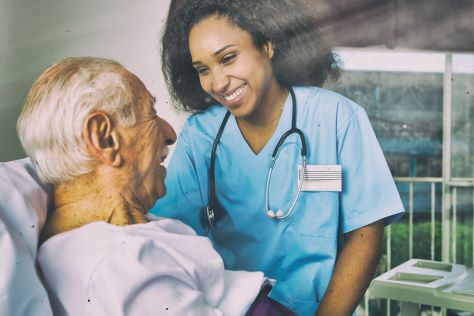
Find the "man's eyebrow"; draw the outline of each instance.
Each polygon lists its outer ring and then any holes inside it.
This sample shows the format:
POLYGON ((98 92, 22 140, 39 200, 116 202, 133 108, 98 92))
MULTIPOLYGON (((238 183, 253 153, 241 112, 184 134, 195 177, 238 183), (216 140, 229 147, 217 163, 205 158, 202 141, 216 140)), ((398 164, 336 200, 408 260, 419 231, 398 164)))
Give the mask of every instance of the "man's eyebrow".
MULTIPOLYGON (((234 44, 231 44, 227 45, 218 50, 211 55, 214 56, 215 56, 219 54, 223 51, 229 48, 230 47, 235 46, 234 44)), ((198 60, 199 61, 196 61, 192 62, 193 65, 202 64, 202 62, 198 60)))

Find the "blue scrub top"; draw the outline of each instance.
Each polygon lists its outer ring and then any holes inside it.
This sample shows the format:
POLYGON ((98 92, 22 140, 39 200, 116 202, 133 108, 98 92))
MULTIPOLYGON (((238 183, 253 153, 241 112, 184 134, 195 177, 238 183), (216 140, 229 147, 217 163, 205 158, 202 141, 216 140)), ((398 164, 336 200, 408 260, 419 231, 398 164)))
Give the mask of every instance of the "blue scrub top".
MULTIPOLYGON (((272 153, 280 137, 291 127, 292 107, 291 95, 287 99, 277 129, 263 149, 257 155, 252 151, 243 137, 233 116, 228 121, 217 148, 215 170, 217 201, 228 213, 209 234, 215 248, 223 258, 226 269, 236 270, 263 271, 266 276, 278 280, 269 296, 285 305, 300 315, 312 315, 325 293, 335 265, 339 232, 346 233, 381 219, 388 225, 403 214, 404 209, 391 174, 364 109, 350 100, 336 93, 316 87, 294 87, 297 100, 297 126, 305 134, 308 150, 308 165, 342 165, 342 192, 302 192, 291 215, 283 220, 274 220, 267 218, 265 210, 265 187, 272 153)), ((179 219, 191 226, 200 234, 206 234, 199 222, 199 211, 208 204, 208 173, 212 145, 226 111, 223 106, 216 105, 203 112, 189 117, 178 139, 175 151, 169 165, 166 179, 167 193, 151 210, 153 214, 179 219)), ((297 191, 297 165, 301 163, 300 151, 301 145, 298 135, 291 135, 284 143, 280 151, 274 168, 270 190, 270 209, 288 211, 297 191)))

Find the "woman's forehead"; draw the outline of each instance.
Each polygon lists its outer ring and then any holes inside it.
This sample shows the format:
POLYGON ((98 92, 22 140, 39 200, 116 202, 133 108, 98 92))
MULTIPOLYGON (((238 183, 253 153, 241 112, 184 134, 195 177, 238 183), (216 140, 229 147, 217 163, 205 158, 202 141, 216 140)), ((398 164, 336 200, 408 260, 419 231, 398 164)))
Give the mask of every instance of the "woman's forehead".
POLYGON ((246 44, 252 40, 250 33, 233 24, 225 17, 221 17, 211 16, 194 25, 190 32, 189 41, 189 46, 191 51, 198 49, 206 48, 206 51, 210 51, 215 52, 228 45, 237 45, 246 44))

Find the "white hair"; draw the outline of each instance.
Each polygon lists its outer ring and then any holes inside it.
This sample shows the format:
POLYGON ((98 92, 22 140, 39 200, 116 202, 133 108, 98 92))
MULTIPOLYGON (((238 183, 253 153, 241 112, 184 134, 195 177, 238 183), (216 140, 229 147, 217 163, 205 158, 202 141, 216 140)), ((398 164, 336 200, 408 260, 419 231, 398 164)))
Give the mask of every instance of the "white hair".
POLYGON ((93 160, 87 151, 82 135, 83 124, 87 116, 94 111, 103 111, 115 117, 121 126, 130 127, 135 125, 136 119, 133 107, 134 98, 133 89, 129 82, 138 79, 117 62, 106 59, 90 57, 77 57, 64 59, 46 69, 34 83, 27 96, 17 124, 17 131, 24 150, 33 162, 42 181, 48 183, 57 184, 71 180, 78 176, 92 172, 93 160))

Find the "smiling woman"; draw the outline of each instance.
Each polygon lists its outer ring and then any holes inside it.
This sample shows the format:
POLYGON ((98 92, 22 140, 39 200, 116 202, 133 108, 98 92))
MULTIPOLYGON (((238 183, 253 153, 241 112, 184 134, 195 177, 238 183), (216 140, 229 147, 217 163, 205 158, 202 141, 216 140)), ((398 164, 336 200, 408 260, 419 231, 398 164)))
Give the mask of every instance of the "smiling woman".
POLYGON ((259 153, 273 133, 282 112, 282 107, 289 91, 279 84, 273 72, 271 61, 274 55, 274 51, 272 43, 268 41, 261 47, 256 47, 249 33, 233 25, 225 18, 217 16, 213 16, 200 22, 193 27, 189 36, 189 47, 195 69, 198 73, 201 87, 209 95, 219 103, 223 104, 236 118, 243 135, 249 145, 255 153, 259 153))
POLYGON ((250 34, 230 24, 227 19, 216 16, 202 21, 191 30, 189 38, 189 46, 194 66, 198 73, 202 89, 220 103, 226 106, 234 116, 246 118, 254 112, 256 104, 265 107, 276 103, 280 105, 288 92, 278 84, 272 70, 271 62, 274 52, 272 44, 268 42, 264 44, 262 48, 256 47, 251 38, 250 34))
POLYGON ((263 271, 278 282, 267 295, 300 315, 348 315, 353 311, 367 287, 378 261, 383 233, 383 226, 396 220, 404 210, 389 170, 364 110, 352 101, 336 93, 320 88, 328 79, 337 77, 339 69, 331 49, 318 29, 319 21, 299 0, 181 0, 172 3, 162 40, 162 55, 163 69, 175 106, 179 109, 197 113, 189 117, 180 135, 166 178, 167 193, 151 210, 154 214, 181 219, 203 235, 208 235, 229 269, 263 271), (338 244, 339 234, 344 234, 344 244, 338 244), (336 263, 338 248, 342 249, 336 263), (344 295, 344 304, 339 298, 344 295))

